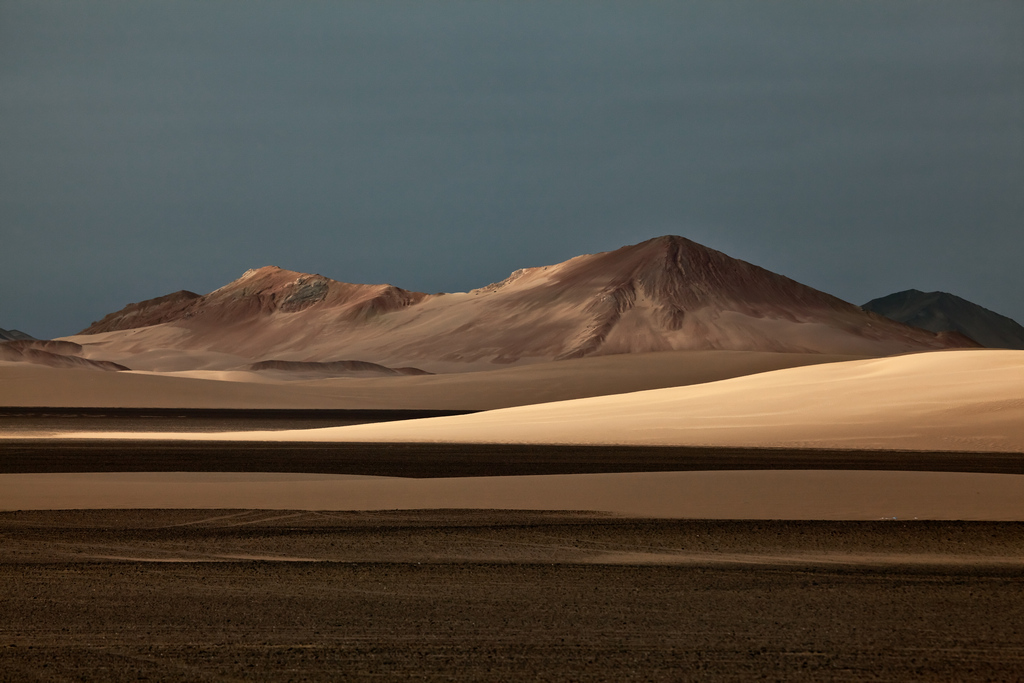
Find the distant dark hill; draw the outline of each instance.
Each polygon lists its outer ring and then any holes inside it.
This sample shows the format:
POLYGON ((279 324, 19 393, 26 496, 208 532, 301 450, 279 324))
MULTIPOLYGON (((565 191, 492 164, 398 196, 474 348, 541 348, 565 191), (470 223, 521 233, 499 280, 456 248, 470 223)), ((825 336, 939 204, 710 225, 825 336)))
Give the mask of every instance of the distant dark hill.
POLYGON ((35 338, 18 330, 7 330, 0 328, 0 341, 9 341, 32 340, 35 338))
POLYGON ((1024 328, 1015 321, 957 296, 943 292, 923 292, 911 289, 872 300, 861 307, 890 319, 933 332, 958 332, 989 348, 1024 349, 1024 328))

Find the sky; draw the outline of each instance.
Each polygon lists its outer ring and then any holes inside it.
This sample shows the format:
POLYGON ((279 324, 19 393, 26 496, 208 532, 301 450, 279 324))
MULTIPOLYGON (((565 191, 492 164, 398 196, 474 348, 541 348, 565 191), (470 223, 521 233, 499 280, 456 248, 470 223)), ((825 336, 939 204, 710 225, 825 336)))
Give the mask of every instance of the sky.
POLYGON ((603 1, 515 0, 318 1, 254 0, 0 0, 0 327, 44 337, 72 334, 123 305, 183 289, 205 294, 237 278, 247 269, 270 264, 350 282, 391 284, 421 292, 463 291, 502 279, 518 268, 550 264, 667 234, 683 236, 858 304, 905 288, 951 292, 1024 322, 1024 3, 1012 1, 808 0, 603 1))

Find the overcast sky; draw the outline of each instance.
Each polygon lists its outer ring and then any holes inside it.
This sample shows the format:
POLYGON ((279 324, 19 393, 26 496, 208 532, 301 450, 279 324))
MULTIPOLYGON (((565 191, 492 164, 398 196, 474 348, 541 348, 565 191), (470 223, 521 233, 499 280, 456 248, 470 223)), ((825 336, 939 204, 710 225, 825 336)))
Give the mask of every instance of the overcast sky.
POLYGON ((420 291, 461 291, 499 280, 516 268, 548 264, 666 234, 679 234, 856 303, 907 288, 949 291, 1024 322, 1024 3, 1015 1, 628 1, 304 2, 246 0, 53 2, 0 0, 0 325, 43 337, 70 334, 130 302, 184 289, 207 293, 254 267, 271 264, 351 282, 392 284, 420 291))

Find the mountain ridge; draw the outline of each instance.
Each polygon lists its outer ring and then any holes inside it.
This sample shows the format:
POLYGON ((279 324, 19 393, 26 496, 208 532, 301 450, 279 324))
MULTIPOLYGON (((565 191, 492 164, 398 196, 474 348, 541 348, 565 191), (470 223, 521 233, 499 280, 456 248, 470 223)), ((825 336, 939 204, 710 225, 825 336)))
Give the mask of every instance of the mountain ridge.
POLYGON ((503 280, 465 293, 428 294, 388 285, 361 285, 269 266, 256 269, 204 296, 181 292, 128 306, 85 329, 77 339, 86 344, 98 334, 107 348, 135 354, 156 347, 232 354, 253 360, 328 361, 346 357, 393 367, 414 366, 433 371, 622 353, 708 349, 877 354, 975 345, 952 334, 937 335, 897 323, 798 282, 678 236, 663 236, 607 252, 581 255, 559 264, 519 269, 503 280))

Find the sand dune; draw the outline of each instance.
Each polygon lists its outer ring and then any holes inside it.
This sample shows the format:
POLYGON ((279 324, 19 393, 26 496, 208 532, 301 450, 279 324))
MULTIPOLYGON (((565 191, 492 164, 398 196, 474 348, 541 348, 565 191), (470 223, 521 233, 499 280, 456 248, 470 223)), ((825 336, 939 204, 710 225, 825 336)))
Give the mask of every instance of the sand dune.
POLYGON ((1024 351, 971 350, 930 353, 793 368, 702 384, 488 411, 471 415, 322 429, 179 436, 183 438, 319 441, 684 445, 988 451, 1024 453, 1024 351))
POLYGON ((713 383, 507 409, 473 415, 322 430, 314 434, 292 434, 292 438, 367 441, 523 442, 534 443, 605 443, 862 448, 1017 451, 1024 453, 1024 352, 979 350, 930 353, 781 370, 713 383))
POLYGON ((171 373, 102 373, 70 369, 53 369, 21 363, 0 363, 0 406, 136 407, 213 408, 488 409, 699 383, 788 367, 849 360, 850 356, 717 351, 617 355, 578 359, 480 372, 430 376, 361 377, 281 381, 295 376, 288 373, 200 370, 171 373))

